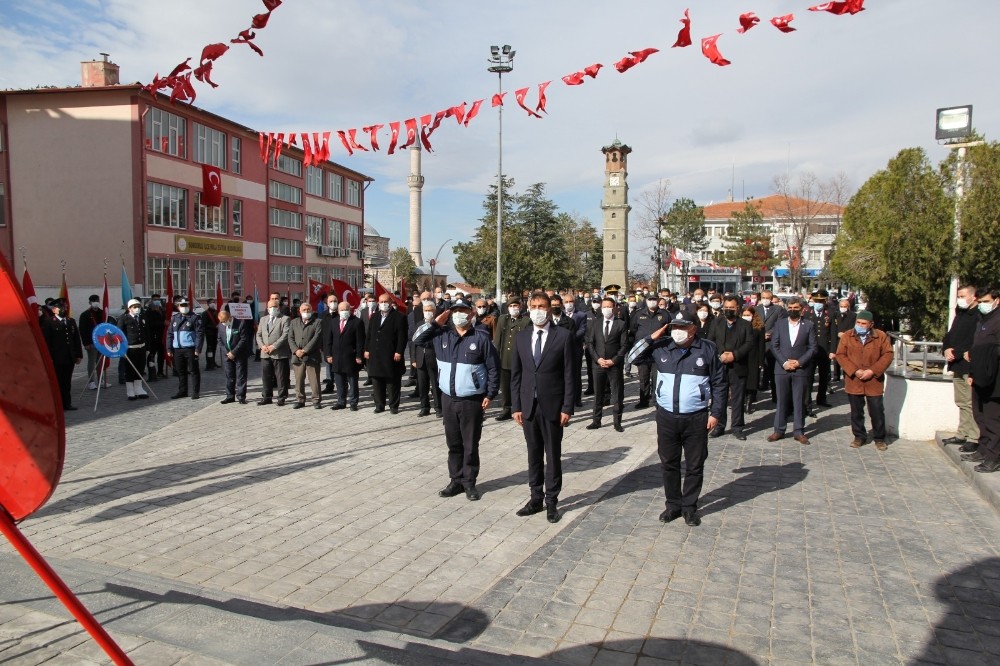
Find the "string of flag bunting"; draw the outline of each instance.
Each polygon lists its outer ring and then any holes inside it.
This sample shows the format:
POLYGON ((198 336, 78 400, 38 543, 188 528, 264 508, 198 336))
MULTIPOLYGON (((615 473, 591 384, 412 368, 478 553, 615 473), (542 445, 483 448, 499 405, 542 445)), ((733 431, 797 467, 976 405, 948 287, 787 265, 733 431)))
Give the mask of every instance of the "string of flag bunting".
MULTIPOLYGON (((318 132, 259 132, 260 159, 265 163, 269 160, 277 161, 285 147, 302 145, 304 167, 330 160, 330 141, 334 132, 348 155, 353 155, 355 151, 380 151, 379 132, 388 124, 389 131, 388 155, 410 147, 417 142, 428 152, 433 152, 430 137, 446 119, 453 118, 459 126, 466 127, 479 113, 487 98, 481 98, 469 104, 464 102, 436 112, 404 120, 363 126, 359 131, 368 137, 358 138, 359 128, 318 132), (405 131, 405 142, 400 145, 400 133, 405 131)), ((193 103, 196 95, 191 78, 218 88, 211 78, 213 64, 229 50, 229 44, 217 43, 204 46, 197 68, 191 69, 189 58, 175 67, 167 77, 155 76, 153 81, 144 88, 152 94, 162 90, 171 90, 170 101, 193 103)), ((246 44, 260 56, 265 54, 254 42, 256 31, 265 28, 272 12, 282 4, 282 0, 262 0, 267 11, 252 17, 251 26, 229 41, 233 44, 246 44)), ((537 84, 537 102, 533 109, 526 103, 531 86, 514 89, 514 100, 532 118, 544 118, 547 102, 546 91, 552 80, 537 84)), ((807 10, 838 15, 855 15, 865 10, 864 0, 838 0, 810 6, 807 10)), ((718 44, 723 32, 700 39, 703 56, 718 67, 733 64, 722 55, 718 44)), ((661 50, 651 47, 630 52, 612 65, 618 73, 623 73, 645 61, 661 50)), ((560 78, 566 86, 581 86, 587 78, 596 79, 604 64, 595 63, 560 78)), ((686 9, 680 21, 682 26, 671 48, 683 48, 693 45, 690 10, 686 9)), ((769 22, 776 29, 785 34, 797 31, 791 24, 795 17, 793 13, 771 17, 769 22)), ((737 33, 745 34, 762 22, 754 11, 739 15, 737 33)), ((491 107, 503 106, 506 93, 495 93, 490 100, 491 107)))

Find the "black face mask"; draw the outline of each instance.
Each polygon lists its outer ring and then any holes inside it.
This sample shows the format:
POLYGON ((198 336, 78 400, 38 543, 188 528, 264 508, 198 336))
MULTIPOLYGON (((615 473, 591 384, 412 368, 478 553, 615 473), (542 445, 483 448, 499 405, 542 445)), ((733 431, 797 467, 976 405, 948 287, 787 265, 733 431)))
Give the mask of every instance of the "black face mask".
POLYGON ((551 309, 551 313, 556 316, 560 315, 562 311, 562 307, 552 307, 551 309))
POLYGON ((734 320, 736 318, 737 314, 736 310, 730 309, 725 309, 724 312, 725 317, 730 320, 734 320))
POLYGON ((788 318, 793 320, 797 320, 801 317, 802 311, 800 310, 793 310, 789 309, 788 312, 788 318))

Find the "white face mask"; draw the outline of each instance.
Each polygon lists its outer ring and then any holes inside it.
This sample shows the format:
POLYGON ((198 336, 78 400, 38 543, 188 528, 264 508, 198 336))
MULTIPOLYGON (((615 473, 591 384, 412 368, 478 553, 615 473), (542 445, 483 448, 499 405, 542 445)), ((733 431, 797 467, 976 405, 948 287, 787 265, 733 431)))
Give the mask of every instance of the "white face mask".
POLYGON ((993 310, 996 304, 993 302, 980 302, 978 305, 979 312, 985 315, 990 314, 993 310))
POLYGON ((648 309, 653 309, 657 308, 658 304, 658 301, 650 299, 645 301, 648 309))
POLYGON ((461 328, 465 328, 471 324, 471 320, 469 314, 464 312, 453 312, 451 318, 453 323, 456 327, 461 328))
POLYGON ((609 307, 601 308, 602 316, 607 320, 612 319, 614 313, 614 309, 609 307))
POLYGON ((842 315, 848 312, 848 308, 842 307, 838 309, 842 315))
POLYGON ((208 305, 208 308, 213 311, 217 309, 217 305, 214 303, 212 303, 208 305))
POLYGON ((565 311, 567 314, 571 314, 575 311, 575 307, 574 303, 570 302, 566 302, 564 307, 565 311))
POLYGON ((745 315, 741 317, 748 322, 752 322, 753 318, 753 316, 751 315, 745 315))
POLYGON ((548 318, 548 311, 544 309, 530 309, 529 314, 530 318, 534 325, 539 326, 543 326, 548 318))
POLYGON ((683 344, 688 341, 689 335, 685 329, 675 328, 670 331, 671 338, 675 341, 674 342, 679 345, 683 344))
POLYGON ((763 298, 760 302, 762 306, 767 307, 769 307, 772 303, 772 299, 767 298, 763 298))
POLYGON ((301 312, 300 315, 303 321, 308 321, 312 318, 312 313, 310 312, 301 312))
POLYGON ((476 312, 477 310, 477 314, 481 316, 486 314, 487 310, 487 308, 483 307, 477 307, 476 312))
POLYGON ((91 309, 98 310, 102 309, 100 303, 98 302, 94 302, 90 304, 91 309))
POLYGON ((187 315, 190 311, 190 307, 186 306, 180 306, 179 305, 178 310, 182 315, 187 315))
POLYGON ((709 306, 713 309, 720 309, 721 307, 721 301, 711 301, 709 306))
POLYGON ((352 313, 348 310, 339 310, 338 313, 339 318, 343 321, 345 321, 349 319, 352 313))
POLYGON ((279 315, 280 309, 279 307, 269 307, 268 310, 269 315, 273 317, 277 317, 279 315))
POLYGON ((338 303, 334 302, 335 303, 328 303, 327 306, 328 311, 333 312, 337 312, 338 310, 338 303))
POLYGON ((708 318, 708 312, 704 310, 701 310, 697 311, 697 316, 700 320, 704 320, 708 318))
POLYGON ((391 308, 391 304, 387 302, 382 302, 384 303, 379 303, 379 310, 384 313, 388 312, 391 308))
POLYGON ((964 298, 959 298, 956 303, 957 307, 961 309, 967 309, 970 307, 970 303, 968 299, 964 298))
POLYGON ((432 321, 435 317, 436 316, 434 311, 424 311, 423 314, 424 320, 427 322, 432 321))
POLYGON ((511 307, 507 309, 510 316, 511 317, 515 318, 520 316, 521 311, 519 307, 511 307))
POLYGON ((600 309, 600 302, 598 301, 593 301, 591 302, 592 308, 595 312, 596 311, 600 309))
POLYGON ((130 313, 134 316, 138 316, 141 311, 141 307, 133 307, 131 308, 130 309, 130 313))

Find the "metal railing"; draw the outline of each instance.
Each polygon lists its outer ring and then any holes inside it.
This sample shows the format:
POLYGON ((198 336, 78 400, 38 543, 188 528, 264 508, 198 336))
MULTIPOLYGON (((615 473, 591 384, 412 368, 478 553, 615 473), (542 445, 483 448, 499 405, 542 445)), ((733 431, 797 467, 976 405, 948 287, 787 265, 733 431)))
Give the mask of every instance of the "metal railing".
POLYGON ((889 369, 893 374, 906 378, 915 378, 951 381, 951 373, 946 371, 947 361, 943 354, 943 343, 934 341, 918 340, 913 340, 907 335, 896 332, 887 332, 893 343, 894 356, 892 364, 889 369))

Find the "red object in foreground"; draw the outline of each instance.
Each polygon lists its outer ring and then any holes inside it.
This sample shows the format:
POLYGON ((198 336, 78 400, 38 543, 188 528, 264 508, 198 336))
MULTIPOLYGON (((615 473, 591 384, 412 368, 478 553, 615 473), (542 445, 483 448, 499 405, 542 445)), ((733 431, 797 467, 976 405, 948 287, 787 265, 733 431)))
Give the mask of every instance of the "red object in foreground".
POLYGON ((42 338, 34 308, 29 308, 24 295, 5 259, 0 254, 0 367, 4 368, 5 381, 0 384, 0 530, 45 583, 117 665, 132 665, 131 661, 17 528, 16 522, 30 515, 46 502, 56 487, 62 471, 65 452, 65 429, 61 401, 58 396, 54 371, 42 338))

